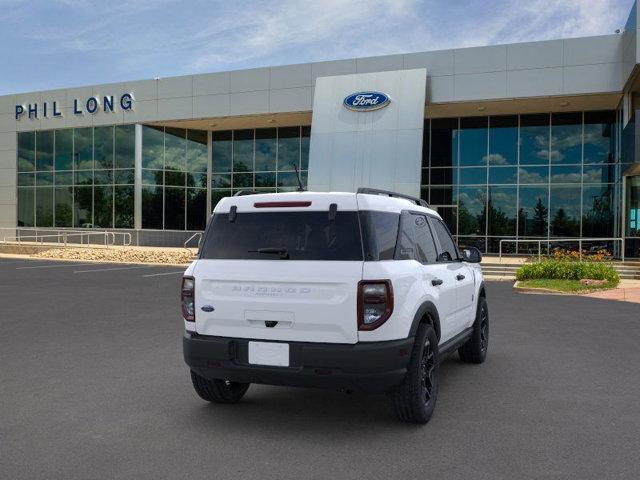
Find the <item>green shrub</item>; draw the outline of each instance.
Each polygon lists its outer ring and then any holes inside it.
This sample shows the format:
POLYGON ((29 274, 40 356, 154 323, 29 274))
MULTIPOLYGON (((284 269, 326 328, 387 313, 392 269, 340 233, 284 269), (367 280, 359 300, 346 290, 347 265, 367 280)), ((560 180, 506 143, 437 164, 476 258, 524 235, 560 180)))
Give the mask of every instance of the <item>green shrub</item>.
POLYGON ((555 260, 548 259, 543 261, 523 265, 516 271, 516 280, 547 279, 555 279, 578 280, 585 279, 606 280, 615 285, 619 284, 619 276, 616 270, 609 264, 601 262, 582 262, 555 260))

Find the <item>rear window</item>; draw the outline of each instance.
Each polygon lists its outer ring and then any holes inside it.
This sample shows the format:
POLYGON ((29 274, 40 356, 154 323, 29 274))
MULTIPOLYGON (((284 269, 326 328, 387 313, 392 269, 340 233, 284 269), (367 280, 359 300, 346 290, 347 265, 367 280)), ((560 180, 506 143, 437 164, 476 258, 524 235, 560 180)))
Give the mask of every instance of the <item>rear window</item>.
POLYGON ((276 260, 280 259, 305 260, 363 261, 363 254, 358 215, 356 211, 338 211, 334 219, 330 220, 328 211, 264 212, 237 213, 235 221, 229 222, 229 214, 215 214, 207 231, 201 250, 200 259, 276 260))

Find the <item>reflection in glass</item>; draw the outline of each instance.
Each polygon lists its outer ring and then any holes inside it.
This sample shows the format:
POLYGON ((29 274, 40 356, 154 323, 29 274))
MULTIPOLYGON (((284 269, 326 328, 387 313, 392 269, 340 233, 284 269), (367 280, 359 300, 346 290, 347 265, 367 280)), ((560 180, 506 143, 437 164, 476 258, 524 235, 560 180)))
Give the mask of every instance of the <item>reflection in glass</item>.
POLYGON ((113 158, 114 136, 114 127, 94 127, 94 154, 95 168, 102 169, 109 169, 113 168, 113 158))
POLYGON ((308 170, 309 156, 311 126, 301 126, 301 157, 300 170, 308 170))
POLYGON ((17 153, 18 159, 17 170, 20 172, 30 172, 35 170, 35 132, 20 132, 17 134, 18 154, 17 153))
POLYGON ((36 186, 49 186, 53 185, 53 173, 49 172, 36 172, 35 177, 36 186))
POLYGON ((431 187, 430 192, 431 190, 429 203, 433 205, 454 205, 457 201, 457 197, 454 193, 454 187, 450 186, 443 187, 431 187))
POLYGON ((278 130, 278 156, 277 167, 278 171, 289 171, 294 170, 294 165, 299 167, 300 151, 300 127, 285 127, 278 130))
MULTIPOLYGON (((208 157, 207 138, 207 132, 199 130, 187 130, 187 143, 186 166, 187 171, 192 172, 206 172, 207 170, 208 157)), ((206 187, 206 180, 204 185, 206 187)))
POLYGON ((114 186, 114 228, 134 228, 134 188, 131 184, 127 186, 114 186))
POLYGON ((45 131, 40 131, 36 132, 36 154, 35 158, 36 170, 41 171, 48 171, 53 169, 54 141, 54 132, 50 129, 45 131))
POLYGON ((254 170, 253 166, 254 142, 254 130, 237 130, 233 132, 234 137, 233 144, 233 172, 249 172, 254 170))
POLYGON ((187 230, 204 230, 206 225, 207 205, 207 189, 188 188, 187 191, 187 230))
POLYGON ((488 235, 497 236, 516 236, 516 217, 517 191, 517 187, 498 187, 490 186, 489 191, 487 210, 488 220, 488 235))
POLYGON ((232 131, 225 131, 223 132, 212 132, 212 142, 213 172, 219 173, 220 172, 231 172, 232 154, 232 131))
POLYGON ((490 117, 489 142, 489 156, 485 158, 485 163, 496 166, 507 165, 517 165, 518 133, 518 116, 513 116, 502 116, 490 117))
POLYGON ((615 170, 616 164, 603 164, 601 165, 584 165, 583 183, 614 183, 616 176, 615 170))
POLYGON ((142 191, 142 228, 149 229, 163 229, 163 187, 159 186, 143 186, 142 191))
POLYGON ((185 188, 179 188, 165 187, 165 199, 164 228, 174 230, 185 230, 185 188))
POLYGON ((457 184, 457 175, 458 169, 446 168, 432 168, 430 171, 430 185, 446 185, 457 184))
POLYGON ((520 120, 520 165, 545 165, 549 163, 549 114, 537 114, 535 115, 521 115, 520 120))
POLYGON ((164 138, 163 127, 142 126, 142 168, 159 169, 164 169, 164 138))
POLYGON ((469 117, 460 119, 459 142, 460 157, 459 162, 459 166, 473 166, 486 165, 488 144, 488 124, 487 117, 469 117))
POLYGON ((552 164, 580 164, 582 155, 582 113, 579 112, 575 113, 570 113, 552 114, 551 148, 550 155, 550 160, 552 164))
POLYGON ((74 219, 75 227, 91 227, 93 222, 92 221, 93 187, 89 186, 76 186, 73 191, 74 195, 74 219))
POLYGON ((612 237, 614 233, 613 224, 614 226, 613 202, 613 185, 607 184, 600 185, 583 185, 582 226, 582 237, 612 237))
POLYGON ((167 127, 165 130, 165 144, 164 148, 165 170, 185 171, 186 167, 186 130, 182 129, 172 128, 167 127))
POLYGON ((53 187, 38 187, 35 189, 36 193, 36 221, 35 223, 37 227, 53 227, 53 206, 54 202, 53 195, 53 187))
POLYGON ((92 169, 94 168, 93 157, 93 128, 78 128, 74 130, 73 138, 74 144, 74 169, 79 170, 92 169))
POLYGON ((94 189, 94 228, 112 228, 113 224, 113 186, 96 186, 94 189))
POLYGON ((525 236, 546 237, 548 228, 548 187, 541 187, 519 186, 518 232, 519 236, 525 236))
POLYGON ((481 168, 459 168, 459 175, 460 177, 459 182, 461 185, 478 184, 487 184, 487 167, 481 168))
POLYGON ((517 167, 489 167, 489 184, 517 184, 517 167))
POLYGON ((615 135, 613 135, 614 130, 615 112, 585 112, 584 119, 585 123, 584 128, 584 163, 588 164, 611 163, 615 162, 615 135))
POLYGON ((431 133, 431 167, 451 167, 456 165, 457 157, 457 143, 458 119, 433 119, 431 133))
POLYGON ((22 186, 33 186, 35 183, 35 178, 34 173, 18 173, 17 176, 17 184, 19 187, 22 186))
POLYGON ((559 237, 576 237, 580 236, 580 186, 551 186, 550 195, 550 236, 559 237))
POLYGON ((459 190, 458 205, 458 235, 485 235, 486 225, 485 221, 486 215, 486 192, 485 188, 474 188, 462 187, 459 190))
POLYGON ((34 226, 35 191, 35 188, 17 188, 17 200, 18 204, 17 213, 17 225, 20 226, 30 227, 34 226))
POLYGON ((582 175, 582 166, 551 166, 551 177, 550 179, 551 183, 580 183, 582 175))
POLYGON ((549 179, 549 167, 523 167, 519 168, 519 184, 529 184, 548 183, 549 179))
POLYGON ((255 134, 255 171, 276 171, 276 166, 277 132, 276 128, 267 128, 265 129, 256 129, 255 134))
POLYGON ((133 169, 135 165, 135 125, 117 125, 115 128, 115 168, 126 168, 133 169))
POLYGON ((55 156, 54 160, 55 170, 73 170, 73 129, 55 130, 55 156))

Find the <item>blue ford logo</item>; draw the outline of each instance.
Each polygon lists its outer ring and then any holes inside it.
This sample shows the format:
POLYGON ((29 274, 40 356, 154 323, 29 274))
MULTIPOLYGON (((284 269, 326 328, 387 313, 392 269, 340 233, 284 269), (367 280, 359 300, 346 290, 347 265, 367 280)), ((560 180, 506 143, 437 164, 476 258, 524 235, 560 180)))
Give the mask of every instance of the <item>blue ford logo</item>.
POLYGON ((390 102, 390 98, 383 93, 374 91, 365 91, 351 94, 344 99, 343 103, 346 108, 356 111, 368 111, 377 110, 386 107, 390 102))

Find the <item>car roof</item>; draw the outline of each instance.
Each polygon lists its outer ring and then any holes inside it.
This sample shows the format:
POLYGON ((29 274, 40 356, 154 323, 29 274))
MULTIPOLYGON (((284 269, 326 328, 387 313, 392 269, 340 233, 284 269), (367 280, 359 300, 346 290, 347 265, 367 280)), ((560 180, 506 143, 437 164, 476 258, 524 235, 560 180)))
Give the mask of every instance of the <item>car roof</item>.
POLYGON ((433 209, 425 207, 405 198, 365 193, 341 192, 310 192, 306 191, 297 192, 263 193, 254 193, 223 198, 218 202, 213 213, 228 213, 233 205, 238 212, 261 211, 325 211, 329 209, 331 204, 336 203, 338 210, 368 210, 398 213, 404 210, 410 210, 424 213, 439 217, 438 213, 433 209))

